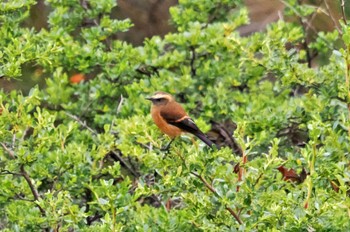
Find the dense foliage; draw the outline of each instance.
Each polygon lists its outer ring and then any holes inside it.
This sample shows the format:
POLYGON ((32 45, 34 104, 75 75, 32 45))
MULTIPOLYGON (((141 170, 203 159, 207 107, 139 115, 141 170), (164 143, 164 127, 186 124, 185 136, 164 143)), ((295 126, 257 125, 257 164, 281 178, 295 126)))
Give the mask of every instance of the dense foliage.
MULTIPOLYGON (((110 12, 116 5, 115 0, 64 1, 46 0, 51 9, 48 19, 49 28, 38 31, 22 25, 35 1, 16 0, 2 2, 0 12, 0 75, 4 78, 22 78, 21 66, 28 63, 43 69, 46 80, 46 88, 33 87, 27 96, 16 90, 9 93, 0 92, 0 228, 4 231, 166 231, 350 231, 350 163, 349 159, 350 63, 350 26, 343 22, 339 31, 318 33, 313 41, 306 43, 306 26, 281 20, 268 26, 266 30, 242 38, 236 29, 248 22, 247 11, 240 1, 183 0, 170 10, 177 32, 167 34, 163 39, 156 36, 145 40, 143 47, 134 47, 113 37, 115 33, 128 30, 132 25, 129 20, 111 19, 110 12), (149 114, 150 104, 144 98, 157 90, 166 91, 176 96, 204 132, 211 129, 210 122, 228 122, 236 128, 232 137, 239 151, 228 148, 210 150, 199 141, 185 135, 175 141, 168 153, 159 150, 170 141, 156 129, 149 114), (326 64, 311 68, 311 54, 328 57, 326 64), (72 73, 81 73, 86 76, 83 81, 73 81, 69 78, 72 73)), ((293 0, 288 0, 286 11, 303 20, 315 13, 315 8, 301 7, 293 0)))

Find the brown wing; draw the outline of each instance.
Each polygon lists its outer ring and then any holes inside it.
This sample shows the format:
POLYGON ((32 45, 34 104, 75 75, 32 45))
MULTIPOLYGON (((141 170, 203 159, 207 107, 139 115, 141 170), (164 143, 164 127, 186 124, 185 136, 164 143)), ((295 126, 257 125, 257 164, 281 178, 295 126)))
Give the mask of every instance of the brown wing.
POLYGON ((194 122, 187 114, 180 104, 179 104, 175 102, 171 102, 173 103, 169 104, 163 108, 160 112, 160 114, 166 122, 177 127, 186 132, 188 132, 195 135, 210 147, 211 147, 215 144, 214 143, 208 139, 204 133, 200 130, 194 122))
POLYGON ((182 118, 186 116, 187 116, 187 114, 180 104, 179 104, 175 102, 171 102, 161 108, 160 113, 161 115, 168 123, 177 121, 182 118))
POLYGON ((173 102, 163 107, 163 108, 160 113, 166 122, 179 128, 183 130, 184 131, 195 134, 196 133, 200 131, 200 130, 196 125, 194 122, 187 114, 180 104, 176 103, 177 102, 173 102))

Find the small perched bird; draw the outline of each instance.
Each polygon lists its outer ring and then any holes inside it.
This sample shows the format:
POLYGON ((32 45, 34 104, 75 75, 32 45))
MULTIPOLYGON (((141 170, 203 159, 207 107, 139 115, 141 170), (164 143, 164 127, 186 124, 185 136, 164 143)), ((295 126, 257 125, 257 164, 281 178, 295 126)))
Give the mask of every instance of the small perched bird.
POLYGON ((145 99, 152 101, 151 114, 154 121, 161 131, 166 134, 172 139, 165 149, 168 149, 173 140, 183 132, 187 132, 193 134, 201 140, 210 147, 215 145, 212 141, 208 139, 204 133, 200 130, 194 122, 188 115, 180 104, 176 102, 173 96, 167 93, 158 91, 159 92, 155 92, 153 96, 145 99))

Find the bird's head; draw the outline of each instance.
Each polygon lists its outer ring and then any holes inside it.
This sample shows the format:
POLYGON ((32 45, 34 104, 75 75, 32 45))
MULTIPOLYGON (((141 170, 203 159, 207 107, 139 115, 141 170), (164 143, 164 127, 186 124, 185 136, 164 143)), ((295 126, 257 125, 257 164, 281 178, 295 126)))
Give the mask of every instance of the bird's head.
POLYGON ((146 99, 151 101, 154 104, 152 105, 159 106, 166 105, 168 103, 174 100, 174 98, 169 94, 165 92, 157 91, 159 92, 155 92, 151 97, 147 97, 146 99))

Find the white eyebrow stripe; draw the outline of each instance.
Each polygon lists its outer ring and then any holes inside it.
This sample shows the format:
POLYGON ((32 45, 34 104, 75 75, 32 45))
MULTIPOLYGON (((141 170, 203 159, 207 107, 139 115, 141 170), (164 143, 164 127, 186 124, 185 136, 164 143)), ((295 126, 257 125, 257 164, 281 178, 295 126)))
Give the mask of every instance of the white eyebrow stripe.
POLYGON ((158 99, 163 98, 169 99, 171 98, 167 95, 163 94, 157 94, 152 97, 154 99, 158 99))

